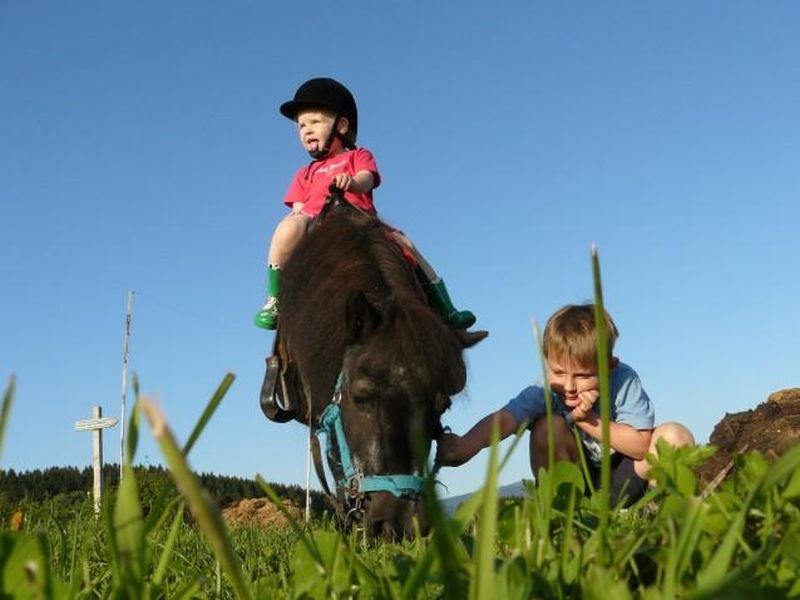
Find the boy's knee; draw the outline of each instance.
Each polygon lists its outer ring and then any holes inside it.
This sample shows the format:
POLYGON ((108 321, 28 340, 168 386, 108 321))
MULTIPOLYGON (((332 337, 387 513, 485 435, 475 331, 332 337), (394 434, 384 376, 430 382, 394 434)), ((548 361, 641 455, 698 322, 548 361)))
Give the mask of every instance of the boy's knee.
POLYGON ((676 422, 668 422, 658 426, 654 431, 651 445, 655 447, 657 440, 661 438, 674 447, 679 447, 693 445, 695 444, 694 436, 688 428, 681 424, 676 422))
MULTIPOLYGON (((576 460, 576 449, 573 434, 564 417, 557 415, 553 415, 553 433, 555 456, 556 460, 576 460)), ((547 462, 548 450, 548 430, 546 418, 540 418, 531 425, 530 436, 530 455, 532 467, 534 473, 547 462)))
MULTIPOLYGON (((690 446, 695 444, 694 436, 688 428, 681 424, 676 422, 667 422, 656 427, 653 433, 650 444, 649 453, 658 456, 657 445, 658 440, 662 439, 674 447, 690 446)), ((645 460, 635 461, 635 469, 638 476, 644 479, 648 479, 650 464, 645 458, 645 460)))
MULTIPOLYGON (((537 445, 547 448, 548 440, 548 436, 547 419, 543 417, 535 421, 531 428, 531 439, 537 445)), ((565 418, 559 415, 553 415, 553 429, 554 439, 558 440, 567 435, 571 436, 571 432, 566 422, 565 418)))
POLYGON ((281 240, 292 240, 301 237, 306 231, 308 222, 308 218, 301 214, 293 213, 283 218, 279 223, 275 230, 274 237, 281 240))

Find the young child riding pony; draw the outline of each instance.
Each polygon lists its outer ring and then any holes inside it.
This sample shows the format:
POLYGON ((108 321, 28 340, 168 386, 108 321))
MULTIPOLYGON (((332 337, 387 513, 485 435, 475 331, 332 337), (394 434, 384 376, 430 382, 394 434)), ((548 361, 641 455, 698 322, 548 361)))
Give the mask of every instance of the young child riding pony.
MULTIPOLYGON (((343 191, 345 199, 354 206, 376 216, 372 192, 380 183, 380 176, 374 156, 365 148, 356 146, 358 123, 357 107, 353 96, 345 86, 331 78, 314 78, 299 86, 293 99, 279 106, 281 114, 297 123, 300 143, 313 159, 311 163, 297 171, 283 201, 292 210, 278 224, 273 234, 268 253, 268 293, 266 302, 254 318, 255 325, 265 329, 276 329, 278 318, 281 267, 305 235, 312 220, 318 216, 325 204, 331 183, 343 191)), ((402 232, 388 228, 398 245, 413 256, 429 300, 451 326, 458 329, 466 329, 475 323, 475 316, 469 311, 460 311, 453 306, 444 282, 411 242, 402 232)))

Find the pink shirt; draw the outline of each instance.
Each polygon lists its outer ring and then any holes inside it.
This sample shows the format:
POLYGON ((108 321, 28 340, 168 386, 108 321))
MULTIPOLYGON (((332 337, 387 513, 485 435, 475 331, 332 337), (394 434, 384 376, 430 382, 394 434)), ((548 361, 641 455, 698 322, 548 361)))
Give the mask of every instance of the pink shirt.
MULTIPOLYGON (((370 151, 364 148, 358 148, 354 150, 349 150, 328 158, 313 162, 308 166, 299 169, 295 175, 283 202, 290 207, 296 202, 301 202, 305 204, 302 212, 311 217, 315 217, 320 213, 329 194, 328 188, 334 176, 342 172, 354 177, 359 171, 371 171, 375 179, 373 189, 380 185, 380 177, 374 157, 370 151)), ((372 214, 376 214, 371 191, 363 194, 345 192, 345 198, 352 204, 372 214)))

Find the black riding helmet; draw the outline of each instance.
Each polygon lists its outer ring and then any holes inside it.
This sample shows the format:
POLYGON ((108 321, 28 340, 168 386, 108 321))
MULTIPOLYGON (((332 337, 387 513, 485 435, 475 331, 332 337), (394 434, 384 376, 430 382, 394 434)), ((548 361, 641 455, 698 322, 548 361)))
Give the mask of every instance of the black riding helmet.
POLYGON ((329 78, 315 78, 305 82, 297 89, 293 100, 283 103, 280 107, 281 114, 296 122, 298 113, 304 110, 323 109, 333 112, 335 116, 334 126, 322 149, 310 153, 314 159, 320 159, 325 157, 329 151, 331 143, 336 135, 341 138, 346 148, 355 148, 355 144, 357 132, 357 108, 354 98, 348 89, 336 80, 329 78), (341 136, 336 129, 336 125, 340 117, 348 118, 349 130, 347 136, 341 136))

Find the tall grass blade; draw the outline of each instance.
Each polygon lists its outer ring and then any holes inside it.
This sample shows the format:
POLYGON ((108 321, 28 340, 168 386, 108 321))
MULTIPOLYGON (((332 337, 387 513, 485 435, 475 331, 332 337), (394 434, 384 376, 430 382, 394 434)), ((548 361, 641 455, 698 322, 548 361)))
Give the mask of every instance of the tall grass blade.
POLYGON ((189 599, 202 597, 202 594, 200 594, 201 582, 199 579, 195 579, 183 585, 179 590, 177 590, 172 598, 175 600, 189 599))
POLYGON ((127 437, 126 452, 124 460, 132 464, 134 460, 138 445, 140 425, 139 396, 139 385, 137 375, 134 373, 132 377, 133 382, 134 396, 134 401, 127 427, 127 437))
POLYGON ((585 450, 581 437, 575 427, 572 431, 577 450, 578 458, 578 462, 584 477, 584 480, 592 496, 597 492, 590 472, 585 450))
POLYGON ((456 555, 461 543, 456 537, 456 533, 449 527, 435 493, 435 479, 430 475, 424 480, 423 500, 432 530, 432 541, 423 557, 415 566, 410 575, 404 583, 401 594, 401 598, 417 598, 421 593, 434 560, 434 556, 438 557, 440 563, 444 597, 459 600, 464 597, 465 585, 465 579, 461 565, 458 560, 456 555))
POLYGON ((179 447, 167 424, 163 415, 153 402, 143 398, 140 405, 148 421, 152 432, 163 453, 175 483, 205 535, 230 582, 238 598, 252 598, 252 594, 245 581, 237 556, 234 551, 221 516, 215 505, 203 491, 198 480, 189 467, 184 454, 179 447))
POLYGON ((599 258, 596 246, 592 245, 591 252, 594 287, 594 303, 597 344, 598 373, 600 389, 602 445, 600 531, 604 564, 608 565, 609 555, 607 533, 610 505, 611 476, 610 467, 610 424, 611 408, 609 366, 608 345, 608 335, 603 298, 599 258))
POLYGON ((124 581, 123 568, 123 564, 117 544, 118 540, 115 534, 114 515, 114 508, 107 494, 103 498, 101 508, 101 515, 104 529, 106 533, 106 549, 108 557, 108 562, 111 569, 111 576, 114 581, 119 582, 124 581))
POLYGON ((287 511, 282 501, 269 484, 260 475, 256 475, 256 480, 272 502, 281 513, 287 520, 291 528, 297 535, 309 554, 315 562, 321 574, 326 573, 326 566, 319 548, 318 547, 312 536, 308 535, 298 523, 296 519, 287 511))
POLYGON ((477 535, 473 577, 470 583, 469 598, 475 600, 492 597, 495 577, 494 569, 495 553, 495 542, 497 527, 497 516, 498 496, 497 491, 498 465, 499 424, 495 418, 492 424, 491 443, 488 469, 484 492, 483 504, 477 535))
POLYGON ((694 551, 701 533, 704 520, 708 510, 707 505, 696 499, 688 499, 686 506, 686 511, 681 520, 681 526, 679 531, 675 533, 674 526, 670 524, 671 539, 673 543, 667 556, 665 570, 665 592, 670 595, 680 588, 680 583, 694 551))
POLYGON ((778 484, 800 469, 800 445, 796 445, 787 451, 774 463, 770 467, 759 486, 761 490, 766 490, 778 484))
POLYGON ((188 456, 192 448, 216 410, 235 379, 235 375, 229 372, 225 376, 218 388, 206 406, 183 448, 183 452, 184 456, 188 456))
POLYGON ((177 509, 156 569, 152 577, 153 584, 161 584, 167 571, 183 520, 185 509, 185 503, 180 503, 177 509))
POLYGON ((549 383, 547 365, 544 353, 542 338, 537 322, 534 319, 533 326, 534 336, 540 358, 544 395, 545 399, 547 432, 548 454, 548 459, 546 464, 551 468, 555 462, 555 445, 553 423, 553 416, 552 395, 549 383))
MULTIPOLYGON (((753 574, 756 569, 763 568, 763 561, 766 548, 765 547, 754 552, 739 564, 723 573, 720 577, 706 581, 695 590, 686 595, 687 600, 707 600, 731 597, 742 597, 742 595, 734 592, 736 585, 753 580, 753 574)), ((796 598, 797 594, 790 594, 784 595, 773 592, 773 594, 765 593, 764 597, 773 598, 781 597, 796 598)))
MULTIPOLYGON (((183 449, 184 457, 188 455, 194 445, 235 379, 235 375, 227 373, 215 393, 209 401, 190 435, 188 440, 183 449)), ((160 491, 153 503, 154 510, 149 513, 146 520, 147 524, 147 531, 153 530, 159 526, 158 521, 162 520, 168 512, 167 507, 170 502, 169 498, 173 491, 170 485, 165 482, 161 487, 160 491)), ((131 418, 131 429, 134 425, 133 419, 136 415, 136 438, 138 439, 139 420, 140 420, 138 408, 139 394, 139 381, 134 373, 132 381, 136 402, 131 418)), ((134 457, 135 447, 130 450, 129 455, 134 457)), ((134 438, 133 434, 129 439, 134 438)))
MULTIPOLYGON (((436 525, 434 525, 433 533, 434 539, 434 543, 428 545, 427 550, 421 557, 417 559, 412 570, 403 582, 399 597, 403 600, 408 600, 419 598, 422 594, 422 590, 427 580, 437 554, 442 557, 440 548, 435 539, 437 535, 447 535, 445 534, 440 534, 436 525)), ((443 592, 443 597, 448 598, 463 598, 463 593, 459 594, 460 583, 453 583, 453 581, 447 579, 449 572, 448 570, 443 578, 445 580, 443 592)))
MULTIPOLYGON (((547 460, 545 468, 552 472, 555 465, 555 442, 552 393, 549 382, 547 365, 540 333, 536 322, 534 322, 534 332, 541 363, 544 396, 545 400, 547 440, 547 460)), ((544 497, 543 531, 548 531, 552 518, 552 501, 555 494, 554 485, 539 486, 540 492, 546 492, 548 496, 544 497)), ((542 540, 544 545, 539 557, 547 556, 550 552, 551 536, 544 533, 542 540)), ((540 473, 536 473, 537 479, 540 473)))
POLYGON ((2 406, 0 409, 0 459, 2 458, 2 454, 6 428, 8 422, 14 394, 15 386, 15 378, 12 374, 4 392, 2 406))
POLYGON ((80 586, 80 579, 77 567, 78 563, 77 559, 79 544, 79 533, 81 530, 82 516, 81 511, 75 512, 75 521, 73 527, 73 532, 71 545, 69 570, 70 576, 68 583, 69 597, 76 597, 80 586))
POLYGON ((572 540, 575 514, 575 508, 577 492, 577 488, 573 486, 570 489, 567 508, 565 514, 565 523, 561 547, 560 568, 562 581, 569 583, 573 583, 574 577, 572 571, 569 567, 570 559, 570 544, 572 540))
POLYGON ((145 533, 143 517, 136 478, 130 463, 126 461, 123 467, 123 476, 118 489, 113 519, 113 531, 120 564, 121 583, 124 588, 128 589, 130 594, 141 597, 143 580, 145 533))

